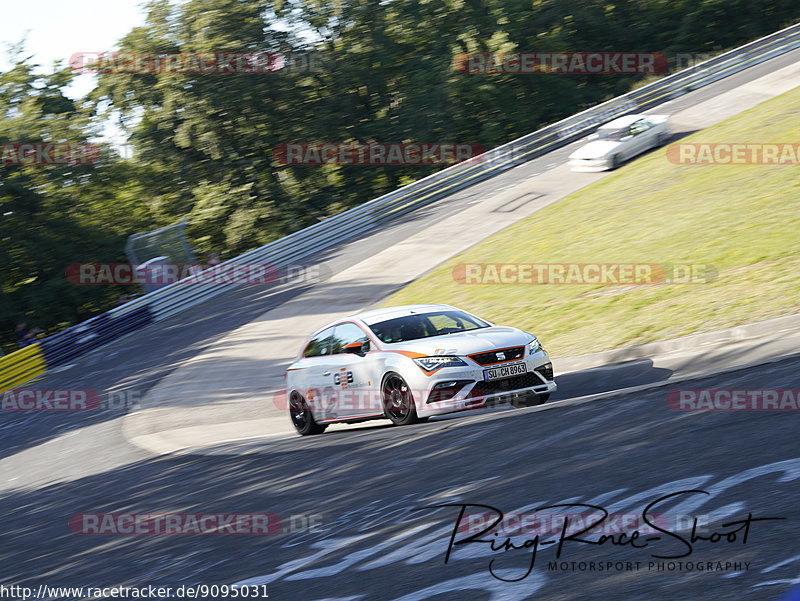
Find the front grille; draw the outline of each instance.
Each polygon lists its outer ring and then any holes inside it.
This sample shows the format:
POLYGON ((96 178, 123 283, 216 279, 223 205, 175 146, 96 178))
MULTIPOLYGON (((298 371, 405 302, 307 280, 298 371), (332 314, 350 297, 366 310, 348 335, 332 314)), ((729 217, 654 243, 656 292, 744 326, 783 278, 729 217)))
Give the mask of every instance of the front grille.
POLYGON ((535 386, 544 386, 543 382, 532 372, 521 375, 499 380, 478 382, 473 388, 470 394, 474 397, 478 397, 501 393, 508 391, 534 387, 535 386))
POLYGON ((541 374, 546 380, 550 381, 554 379, 554 375, 552 363, 548 363, 538 367, 534 370, 541 374))
POLYGON ((519 359, 523 357, 525 348, 524 346, 495 350, 487 352, 469 355, 471 359, 480 365, 489 365, 519 359))

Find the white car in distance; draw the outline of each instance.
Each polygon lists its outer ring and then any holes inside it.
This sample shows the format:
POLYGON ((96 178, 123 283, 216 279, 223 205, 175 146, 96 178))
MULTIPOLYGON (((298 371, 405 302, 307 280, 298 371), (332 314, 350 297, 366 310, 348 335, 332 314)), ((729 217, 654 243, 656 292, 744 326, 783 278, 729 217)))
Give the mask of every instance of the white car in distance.
POLYGON ((331 323, 311 334, 286 373, 286 389, 290 419, 300 435, 319 434, 331 423, 354 423, 375 419, 388 419, 396 425, 405 425, 424 420, 431 416, 479 408, 488 404, 508 402, 519 408, 544 403, 556 388, 551 361, 535 335, 516 328, 499 326, 448 305, 410 305, 367 311, 331 323))
POLYGON ((663 146, 669 135, 669 115, 641 114, 630 114, 613 120, 603 125, 587 138, 588 143, 573 152, 569 157, 569 164, 572 171, 594 172, 615 169, 624 162, 652 148, 663 146))

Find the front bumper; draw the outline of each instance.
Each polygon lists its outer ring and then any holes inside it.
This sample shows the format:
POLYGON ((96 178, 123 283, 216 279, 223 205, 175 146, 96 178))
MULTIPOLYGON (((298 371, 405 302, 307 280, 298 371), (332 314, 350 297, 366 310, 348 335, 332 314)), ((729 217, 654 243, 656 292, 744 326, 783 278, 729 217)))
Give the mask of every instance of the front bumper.
POLYGON ((520 361, 510 361, 509 364, 522 363, 526 365, 526 373, 495 380, 484 380, 484 369, 501 367, 508 364, 487 366, 474 366, 447 368, 442 370, 430 378, 428 385, 415 400, 419 417, 426 417, 479 408, 489 405, 507 402, 520 395, 532 392, 540 395, 553 393, 557 388, 552 372, 552 366, 546 352, 538 351, 520 361), (452 389, 445 388, 445 394, 437 393, 440 389, 437 385, 441 386, 458 382, 458 389, 450 396, 452 389), (442 396, 448 397, 440 401, 442 396))
POLYGON ((571 159, 568 164, 573 172, 598 172, 610 170, 612 169, 611 161, 606 159, 594 159, 590 160, 576 159, 571 159))

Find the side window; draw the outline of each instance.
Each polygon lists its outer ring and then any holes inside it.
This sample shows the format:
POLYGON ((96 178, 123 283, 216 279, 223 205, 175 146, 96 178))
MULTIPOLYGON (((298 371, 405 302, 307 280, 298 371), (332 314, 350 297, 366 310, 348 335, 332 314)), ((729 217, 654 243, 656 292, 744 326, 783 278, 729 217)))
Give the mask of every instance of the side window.
POLYGON ((332 354, 344 353, 344 347, 349 344, 359 341, 363 344, 364 350, 369 350, 369 339, 365 332, 360 327, 353 323, 348 322, 336 326, 331 343, 331 350, 332 354))
POLYGON ((640 120, 633 123, 630 127, 630 134, 635 136, 642 133, 651 127, 651 124, 645 120, 640 120))
POLYGON ((327 328, 308 343, 303 353, 303 357, 311 357, 322 356, 330 354, 330 340, 333 333, 333 328, 327 328))

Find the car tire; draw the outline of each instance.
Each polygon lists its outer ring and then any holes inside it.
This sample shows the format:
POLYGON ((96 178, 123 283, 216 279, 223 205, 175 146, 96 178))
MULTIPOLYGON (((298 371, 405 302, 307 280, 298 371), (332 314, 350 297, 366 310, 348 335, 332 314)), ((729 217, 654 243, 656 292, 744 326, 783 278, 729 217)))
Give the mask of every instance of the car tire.
POLYGON ((543 404, 549 400, 551 394, 539 394, 532 392, 527 392, 511 401, 511 405, 517 408, 522 408, 536 406, 543 404))
POLYGON ((289 405, 290 418, 296 430, 301 436, 320 434, 325 431, 327 425, 318 424, 314 419, 313 415, 305 400, 297 391, 291 393, 289 405))
POLYGON ((621 166, 621 162, 620 155, 616 154, 615 154, 611 156, 610 162, 611 166, 611 170, 615 170, 621 166))
POLYGON ((660 147, 665 145, 667 142, 669 138, 669 134, 665 133, 659 133, 657 139, 656 147, 660 147))
POLYGON ((416 409, 413 396, 405 380, 398 373, 390 372, 385 375, 381 387, 381 391, 384 410, 384 414, 393 424, 398 426, 409 425, 420 421, 416 409))

